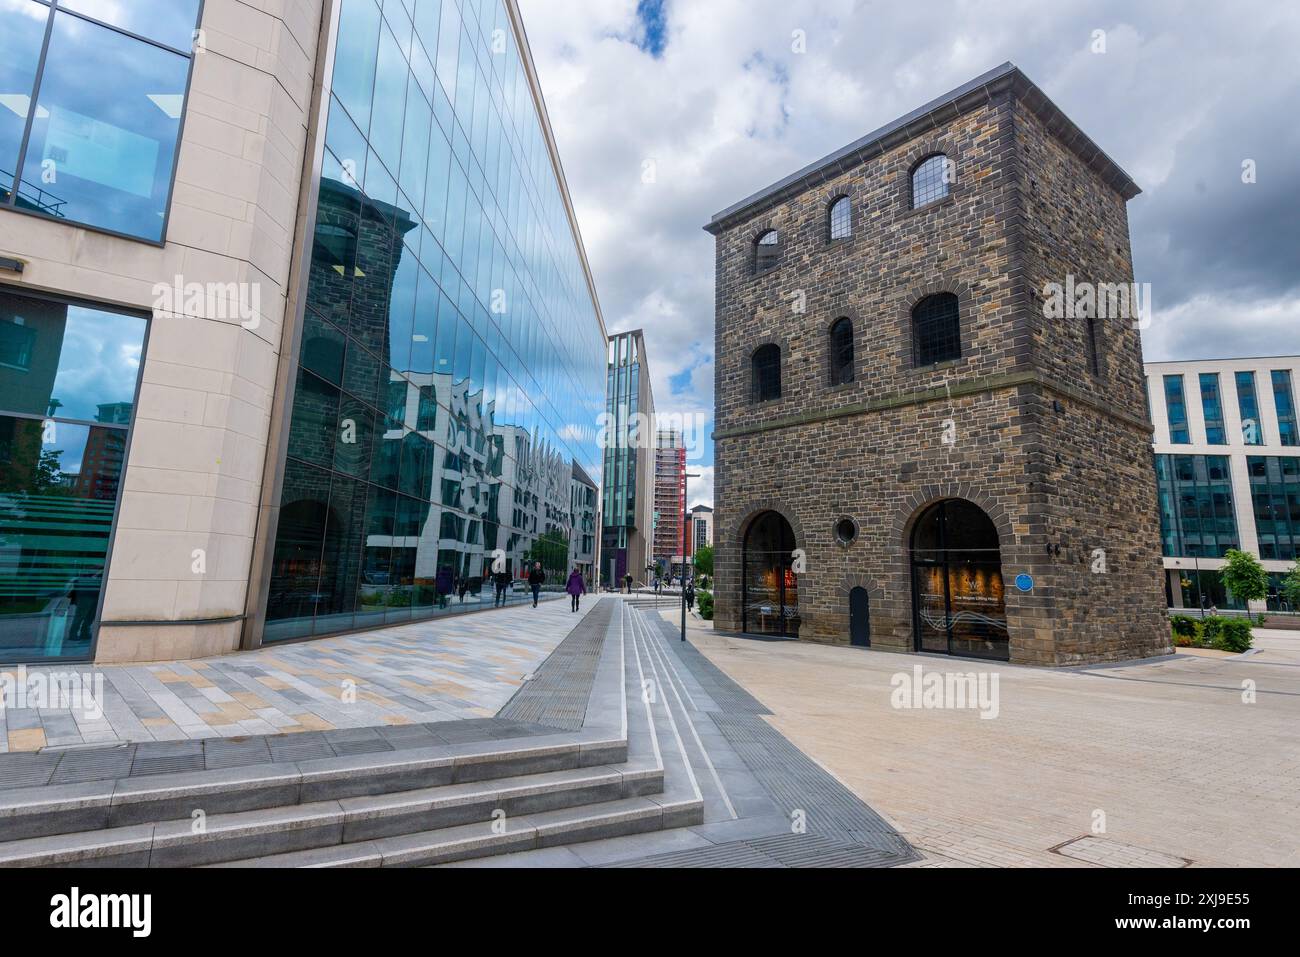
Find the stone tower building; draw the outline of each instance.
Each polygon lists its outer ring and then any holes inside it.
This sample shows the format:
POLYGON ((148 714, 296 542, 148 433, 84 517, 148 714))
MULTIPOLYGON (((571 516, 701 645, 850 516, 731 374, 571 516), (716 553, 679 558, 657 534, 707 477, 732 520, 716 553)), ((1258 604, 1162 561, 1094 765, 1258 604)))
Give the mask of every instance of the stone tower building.
POLYGON ((1126 209, 1139 187, 1016 67, 1007 63, 722 212, 705 228, 716 237, 716 624, 720 630, 783 634, 810 640, 1059 666, 1164 653, 1170 645, 1161 580, 1160 538, 1126 209))

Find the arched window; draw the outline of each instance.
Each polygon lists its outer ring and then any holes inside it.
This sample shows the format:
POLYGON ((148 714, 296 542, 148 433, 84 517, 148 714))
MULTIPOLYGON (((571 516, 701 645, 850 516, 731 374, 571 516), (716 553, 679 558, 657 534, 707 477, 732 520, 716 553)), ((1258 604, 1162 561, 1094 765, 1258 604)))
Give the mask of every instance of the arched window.
POLYGON ((752 397, 754 402, 762 402, 781 398, 780 347, 774 344, 767 344, 754 351, 751 362, 752 384, 752 397))
POLYGON ((850 238, 852 234, 851 213, 851 203, 848 197, 844 196, 839 198, 832 203, 829 210, 829 237, 831 241, 850 238))
POLYGON ((829 331, 830 385, 835 386, 849 383, 854 380, 854 355, 853 328, 851 320, 843 316, 834 322, 829 331))
POLYGON ((758 239, 755 246, 754 273, 759 275, 769 271, 777 266, 780 252, 779 233, 775 230, 769 230, 758 239))
POLYGON ((957 297, 951 293, 940 293, 923 298, 912 311, 915 366, 923 367, 960 358, 961 354, 959 305, 957 297))
POLYGON ((757 516, 746 531, 742 541, 741 569, 742 581, 742 631, 754 634, 769 634, 798 637, 800 623, 798 592, 798 575, 793 557, 797 545, 794 533, 788 521, 777 512, 769 511, 757 516))
POLYGON ((925 159, 916 166, 912 174, 912 208, 918 208, 946 197, 949 193, 948 158, 943 154, 935 154, 925 159))

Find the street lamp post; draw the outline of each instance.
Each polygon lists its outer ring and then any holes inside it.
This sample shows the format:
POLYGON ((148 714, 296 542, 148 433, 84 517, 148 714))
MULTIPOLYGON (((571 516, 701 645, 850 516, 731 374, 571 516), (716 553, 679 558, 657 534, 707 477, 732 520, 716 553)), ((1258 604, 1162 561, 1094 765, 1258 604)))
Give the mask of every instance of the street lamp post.
POLYGON ((683 507, 682 556, 683 560, 681 584, 681 641, 686 642, 686 579, 688 519, 688 496, 687 491, 689 478, 700 477, 697 474, 683 472, 683 507))

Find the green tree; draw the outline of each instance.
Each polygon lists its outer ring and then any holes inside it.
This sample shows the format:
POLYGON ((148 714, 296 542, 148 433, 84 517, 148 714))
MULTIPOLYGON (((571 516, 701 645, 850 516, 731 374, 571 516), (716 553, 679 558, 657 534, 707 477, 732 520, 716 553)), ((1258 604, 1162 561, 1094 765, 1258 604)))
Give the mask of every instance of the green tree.
POLYGON ((1268 574, 1262 565, 1253 555, 1233 548, 1225 554, 1226 564, 1222 572, 1222 579, 1226 587, 1235 596, 1245 602, 1264 600, 1267 596, 1269 583, 1268 574))
POLYGON ((1280 590, 1290 605, 1293 611, 1300 607, 1300 563, 1298 561, 1281 583, 1280 590))
POLYGON ((698 574, 712 578, 714 571, 714 554, 713 547, 705 545, 696 549, 694 553, 694 563, 698 574))
POLYGON ((534 562, 539 562, 551 580, 562 579, 566 576, 570 545, 569 538, 556 529, 544 533, 535 541, 528 551, 525 560, 528 567, 534 562))

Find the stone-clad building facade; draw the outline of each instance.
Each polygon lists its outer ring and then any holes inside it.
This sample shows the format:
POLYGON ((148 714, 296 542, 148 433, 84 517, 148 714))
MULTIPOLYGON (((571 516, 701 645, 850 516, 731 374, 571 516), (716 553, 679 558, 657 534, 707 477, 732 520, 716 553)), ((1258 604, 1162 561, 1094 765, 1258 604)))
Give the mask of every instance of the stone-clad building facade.
POLYGON ((1054 312, 1048 284, 1132 284, 1126 206, 1139 188, 1014 66, 1007 63, 717 215, 706 228, 716 236, 716 623, 720 630, 797 634, 802 639, 1063 665, 1164 653, 1169 648, 1138 321, 1113 301, 1054 312))

